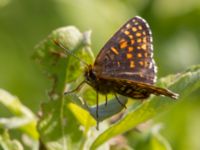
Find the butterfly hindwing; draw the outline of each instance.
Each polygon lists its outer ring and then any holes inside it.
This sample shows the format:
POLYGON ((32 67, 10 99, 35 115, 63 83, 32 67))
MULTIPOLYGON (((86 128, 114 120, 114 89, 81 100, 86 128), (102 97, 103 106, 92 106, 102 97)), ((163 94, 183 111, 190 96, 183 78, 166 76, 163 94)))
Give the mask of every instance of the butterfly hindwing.
POLYGON ((154 84, 156 80, 156 66, 153 59, 153 54, 152 37, 151 32, 149 26, 145 20, 141 18, 136 16, 123 25, 105 45, 101 50, 96 59, 94 66, 94 70, 98 76, 111 77, 126 79, 150 84, 154 84))
POLYGON ((178 98, 178 94, 174 93, 171 91, 167 89, 162 88, 146 83, 139 82, 125 79, 113 78, 103 78, 105 84, 109 82, 113 89, 113 92, 115 92, 122 95, 136 99, 145 99, 149 97, 151 95, 149 94, 159 95, 157 96, 161 95, 173 98, 173 99, 177 99, 178 98))

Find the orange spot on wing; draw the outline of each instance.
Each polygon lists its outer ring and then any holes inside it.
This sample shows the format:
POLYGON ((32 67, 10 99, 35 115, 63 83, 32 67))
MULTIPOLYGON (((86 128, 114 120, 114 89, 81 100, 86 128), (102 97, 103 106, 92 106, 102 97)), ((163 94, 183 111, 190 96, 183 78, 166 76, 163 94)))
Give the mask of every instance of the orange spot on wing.
POLYGON ((142 41, 141 37, 140 39, 139 37, 137 40, 138 43, 141 43, 142 41))
POLYGON ((141 30, 142 30, 142 26, 138 26, 138 29, 141 30))
POLYGON ((144 56, 147 57, 148 57, 148 53, 144 53, 144 56))
POLYGON ((145 62, 141 61, 138 63, 142 66, 145 64, 143 63, 145 62))
POLYGON ((132 39, 131 42, 132 45, 136 42, 132 39))
POLYGON ((147 45, 145 44, 144 44, 140 47, 144 50, 148 49, 147 48, 147 45))
POLYGON ((135 66, 134 61, 130 61, 130 68, 134 68, 135 66))
POLYGON ((133 39, 133 35, 129 35, 129 38, 132 39, 133 39))
POLYGON ((141 37, 139 36, 143 35, 139 32, 137 32, 136 35, 137 37, 141 37))
POLYGON ((116 48, 112 47, 111 48, 111 49, 117 56, 119 53, 116 48))
POLYGON ((136 26, 135 28, 134 26, 132 29, 133 32, 136 32, 137 30, 136 26))
POLYGON ((138 58, 141 58, 142 56, 141 52, 140 54, 139 52, 137 55, 138 58))
POLYGON ((126 30, 124 33, 127 35, 131 34, 130 33, 130 32, 126 30))
POLYGON ((127 42, 126 41, 121 43, 120 42, 120 47, 121 49, 127 47, 127 42))
POLYGON ((131 52, 133 51, 133 47, 128 47, 128 51, 131 52))
POLYGON ((126 55, 127 59, 131 59, 133 56, 131 53, 127 53, 126 55))

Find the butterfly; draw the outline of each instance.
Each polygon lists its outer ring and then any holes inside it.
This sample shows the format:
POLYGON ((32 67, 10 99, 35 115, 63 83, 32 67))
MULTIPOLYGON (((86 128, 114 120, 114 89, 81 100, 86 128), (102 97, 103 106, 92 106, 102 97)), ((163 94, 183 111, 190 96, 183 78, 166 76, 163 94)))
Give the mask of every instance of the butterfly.
POLYGON ((136 16, 128 21, 113 35, 99 52, 93 65, 87 65, 84 74, 85 80, 75 89, 66 93, 77 91, 85 83, 91 86, 97 93, 97 103, 96 116, 98 119, 98 93, 102 94, 106 96, 106 103, 107 101, 107 94, 113 93, 120 104, 120 101, 116 95, 118 94, 134 99, 143 100, 148 98, 151 94, 158 95, 166 96, 175 99, 179 98, 177 94, 167 89, 154 86, 156 79, 157 68, 153 58, 153 45, 152 34, 150 28, 148 24, 145 20, 138 16, 136 16))

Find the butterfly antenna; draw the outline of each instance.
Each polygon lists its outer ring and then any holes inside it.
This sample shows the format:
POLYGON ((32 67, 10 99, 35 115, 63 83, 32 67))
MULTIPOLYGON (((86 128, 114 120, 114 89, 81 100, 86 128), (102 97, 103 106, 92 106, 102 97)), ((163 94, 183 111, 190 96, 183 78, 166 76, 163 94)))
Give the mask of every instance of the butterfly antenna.
POLYGON ((86 62, 78 57, 72 52, 69 50, 61 43, 56 40, 53 40, 56 45, 61 48, 65 50, 66 53, 72 56, 84 64, 84 65, 89 66, 86 62))

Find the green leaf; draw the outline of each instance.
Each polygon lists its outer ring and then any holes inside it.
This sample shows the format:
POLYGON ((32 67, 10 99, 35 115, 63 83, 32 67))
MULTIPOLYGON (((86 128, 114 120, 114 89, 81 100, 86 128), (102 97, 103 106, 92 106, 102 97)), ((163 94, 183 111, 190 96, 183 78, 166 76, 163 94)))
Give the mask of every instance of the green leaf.
MULTIPOLYGON (((137 103, 131 107, 127 110, 127 114, 118 122, 105 131, 95 140, 91 146, 91 149, 95 149, 102 144, 111 138, 115 136, 123 133, 135 127, 139 124, 148 120, 158 115, 162 112, 166 110, 171 106, 178 102, 166 97, 162 97, 152 96, 152 98, 143 102, 143 103, 139 104, 137 103)), ((200 86, 200 65, 192 67, 191 68, 182 73, 174 75, 170 75, 170 76, 163 79, 161 81, 171 89, 176 92, 180 94, 180 98, 177 100, 180 100, 184 98, 194 91, 195 90, 197 90, 200 86), (167 85, 167 81, 169 82, 167 85)))
POLYGON ((92 118, 88 111, 87 111, 84 109, 73 103, 69 103, 68 108, 66 108, 71 110, 73 114, 80 123, 82 125, 85 127, 85 132, 86 134, 90 127, 91 127, 95 125, 96 125, 96 120, 95 122, 94 118, 92 118))
POLYGON ((152 130, 150 137, 150 148, 148 149, 157 150, 172 150, 171 146, 170 145, 166 139, 159 133, 159 131, 161 127, 160 125, 157 125, 153 127, 152 130))
POLYGON ((0 89, 0 103, 1 103, 15 116, 11 118, 0 118, 0 126, 3 126, 4 128, 11 129, 15 129, 17 128, 23 131, 33 138, 36 139, 38 139, 38 133, 36 129, 36 125, 37 119, 36 117, 30 109, 23 105, 17 97, 12 95, 6 91, 2 89, 0 89))
POLYGON ((0 136, 0 149, 7 150, 23 150, 23 146, 22 145, 19 141, 15 140, 11 140, 7 131, 6 131, 1 135, 0 136))
POLYGON ((56 101, 51 101, 42 105, 42 113, 43 113, 39 121, 38 126, 38 131, 39 131, 42 144, 49 150, 56 150, 54 149, 63 150, 75 148, 80 148, 81 142, 84 139, 83 134, 79 127, 79 125, 76 121, 76 119, 67 107, 68 103, 62 104, 62 100, 58 100, 56 101), (80 136, 75 136, 78 135, 80 136))
MULTIPOLYGON (((90 47, 89 48, 90 42, 90 32, 81 33, 78 29, 72 26, 68 26, 70 27, 66 27, 60 28, 52 32, 48 37, 38 44, 35 48, 35 52, 33 56, 34 60, 39 63, 42 68, 43 72, 46 73, 47 77, 51 79, 53 83, 52 84, 52 88, 50 92, 49 93, 50 98, 55 100, 63 97, 64 88, 66 83, 71 83, 69 82, 75 83, 72 81, 77 81, 77 79, 80 75, 82 72, 82 66, 80 61, 70 55, 68 55, 64 49, 62 49, 55 44, 54 41, 57 41, 63 45, 69 52, 72 51, 75 55, 76 53, 78 57, 83 58, 91 62, 93 58, 90 47)), ((72 87, 73 85, 71 84, 66 87, 72 87)), ((77 84, 79 83, 74 82, 77 84)))
MULTIPOLYGON (((46 149, 51 150, 82 149, 86 137, 86 133, 89 128, 94 125, 94 119, 82 108, 71 103, 74 100, 69 96, 64 98, 64 90, 71 90, 78 85, 81 81, 81 76, 83 71, 83 66, 82 62, 69 54, 71 52, 82 59, 89 61, 92 61, 93 57, 90 47, 90 32, 81 33, 77 28, 71 26, 67 27, 60 28, 54 31, 44 40, 36 46, 36 51, 33 57, 42 67, 47 76, 53 79, 52 89, 49 93, 50 101, 42 104, 41 110, 41 114, 38 125, 38 130, 40 134, 40 142, 46 149), (56 45, 53 41, 55 40, 63 45, 67 50, 62 49, 56 45), (81 129, 79 123, 83 125, 81 129), (80 79, 76 80, 78 79, 80 75, 80 79), (82 118, 84 117, 88 119, 82 118), (84 130, 85 132, 81 131, 84 130)), ((80 103, 79 104, 80 106, 84 106, 80 103)))

